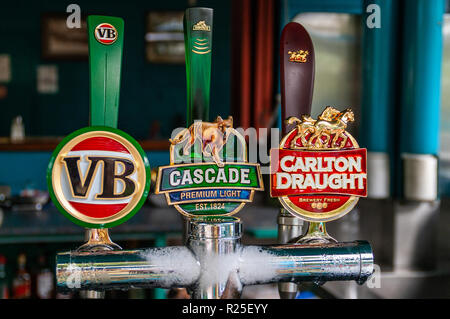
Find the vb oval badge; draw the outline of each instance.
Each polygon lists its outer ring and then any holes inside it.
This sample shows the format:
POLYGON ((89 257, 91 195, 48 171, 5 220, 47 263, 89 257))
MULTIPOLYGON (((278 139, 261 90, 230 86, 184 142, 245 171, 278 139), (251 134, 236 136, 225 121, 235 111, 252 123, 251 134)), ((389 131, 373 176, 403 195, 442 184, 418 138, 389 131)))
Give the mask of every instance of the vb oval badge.
POLYGON ((79 130, 66 137, 58 146, 53 153, 47 172, 47 181, 51 198, 59 210, 74 222, 82 226, 92 228, 102 228, 115 226, 131 218, 140 208, 147 198, 150 186, 150 168, 147 157, 141 147, 132 137, 120 130, 106 127, 88 127, 79 130))
POLYGON ((94 33, 96 40, 101 43, 107 45, 113 44, 117 39, 118 37, 118 33, 115 27, 112 25, 108 23, 101 23, 95 28, 94 33))
POLYGON ((247 202, 251 202, 255 191, 263 190, 262 181, 259 164, 248 163, 246 143, 244 137, 233 128, 233 120, 231 116, 227 119, 222 119, 219 115, 214 122, 197 121, 188 128, 181 131, 171 140, 170 153, 170 166, 159 167, 155 194, 165 194, 168 204, 173 206, 182 214, 190 217, 201 216, 224 216, 236 214, 247 202))
POLYGON ((354 121, 354 114, 349 108, 341 112, 333 107, 327 107, 316 120, 304 115, 299 119, 295 117, 287 118, 287 124, 296 125, 280 142, 280 149, 271 149, 271 168, 270 189, 272 197, 277 197, 284 208, 292 214, 305 220, 313 222, 326 222, 342 217, 354 208, 360 197, 367 197, 367 186, 366 149, 359 147, 357 142, 346 130, 348 123, 354 121))

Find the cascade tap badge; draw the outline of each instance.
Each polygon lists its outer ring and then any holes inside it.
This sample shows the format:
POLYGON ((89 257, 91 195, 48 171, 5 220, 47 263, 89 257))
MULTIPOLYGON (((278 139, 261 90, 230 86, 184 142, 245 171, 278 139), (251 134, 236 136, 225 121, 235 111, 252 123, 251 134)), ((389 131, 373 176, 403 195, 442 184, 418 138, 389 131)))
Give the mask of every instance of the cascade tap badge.
POLYGON ((165 194, 168 204, 173 205, 181 213, 190 217, 202 215, 231 215, 237 213, 248 202, 252 202, 254 191, 263 189, 259 164, 248 163, 245 139, 240 133, 233 129, 232 116, 224 120, 218 116, 213 123, 197 121, 188 128, 183 130, 172 139, 170 149, 171 165, 159 167, 156 189, 156 194, 165 194))
POLYGON ((112 25, 108 23, 101 23, 95 28, 94 33, 96 40, 101 43, 107 45, 113 44, 117 39, 118 38, 118 34, 116 28, 112 25))
POLYGON ((127 134, 120 130, 106 127, 88 127, 79 130, 66 137, 55 150, 50 161, 47 173, 47 180, 51 198, 59 210, 74 222, 82 226, 93 228, 111 227, 120 224, 133 216, 143 204, 148 194, 150 183, 150 169, 146 155, 138 143, 127 134))
POLYGON ((360 148, 354 138, 345 130, 349 121, 354 121, 354 114, 349 108, 341 112, 328 106, 316 120, 304 115, 300 119, 293 117, 287 119, 287 123, 297 125, 281 140, 280 149, 271 149, 271 197, 278 197, 284 208, 293 214, 308 221, 328 221, 341 217, 350 211, 356 204, 360 197, 367 197, 366 149, 360 148))

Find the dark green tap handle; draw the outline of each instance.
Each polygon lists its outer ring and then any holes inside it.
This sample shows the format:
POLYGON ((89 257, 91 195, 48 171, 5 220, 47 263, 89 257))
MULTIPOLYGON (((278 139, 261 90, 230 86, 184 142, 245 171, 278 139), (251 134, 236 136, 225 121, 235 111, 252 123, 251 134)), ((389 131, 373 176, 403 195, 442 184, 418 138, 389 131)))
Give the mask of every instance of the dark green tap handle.
POLYGON ((187 94, 187 126, 189 126, 196 120, 209 121, 209 115, 210 90, 211 68, 212 37, 213 17, 213 9, 207 8, 190 8, 185 11, 184 20, 185 56, 186 62, 187 94))
POLYGON ((92 15, 87 18, 89 46, 90 91, 90 126, 107 126, 117 128, 119 101, 122 55, 124 31, 124 22, 122 18, 92 15))

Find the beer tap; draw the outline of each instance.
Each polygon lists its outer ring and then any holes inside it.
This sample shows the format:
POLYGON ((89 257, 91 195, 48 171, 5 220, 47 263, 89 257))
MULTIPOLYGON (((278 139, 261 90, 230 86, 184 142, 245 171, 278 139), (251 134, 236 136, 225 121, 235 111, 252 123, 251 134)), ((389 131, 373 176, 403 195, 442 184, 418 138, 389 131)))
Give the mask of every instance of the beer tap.
MULTIPOLYGON (((121 250, 120 246, 113 242, 109 236, 108 227, 119 224, 132 216, 138 209, 127 209, 126 198, 130 196, 130 189, 136 190, 140 189, 139 193, 146 195, 149 187, 149 182, 144 179, 149 170, 148 162, 143 151, 134 140, 125 133, 117 130, 124 26, 122 18, 102 16, 89 16, 87 20, 89 53, 90 93, 90 126, 79 130, 66 137, 55 150, 50 161, 47 174, 48 185, 53 202, 61 212, 74 222, 86 228, 85 235, 86 243, 77 248, 77 252, 90 253, 121 250), (130 178, 128 173, 134 165, 129 159, 142 156, 138 162, 139 170, 145 171, 138 188, 130 178), (117 178, 123 182, 123 188, 118 192, 114 184, 117 178), (90 195, 93 190, 99 192, 94 196, 90 195), (124 212, 119 209, 125 205, 124 212), (132 146, 138 146, 136 151, 132 146), (67 176, 63 175, 67 169, 67 176)), ((82 292, 82 297, 95 299, 104 298, 104 291, 88 290, 82 292)), ((140 196, 131 208, 138 208, 144 202, 140 196)))
MULTIPOLYGON (((58 254, 56 264, 57 285, 60 290, 97 290, 139 288, 187 288, 194 299, 220 299, 240 297, 244 285, 285 282, 289 288, 305 281, 321 282, 337 280, 355 280, 362 284, 373 273, 373 255, 369 243, 362 241, 343 243, 330 242, 286 243, 282 245, 248 246, 241 244, 243 222, 234 215, 253 199, 254 193, 264 189, 259 164, 248 162, 245 138, 233 127, 233 118, 217 116, 213 122, 208 122, 210 73, 212 40, 212 10, 205 8, 191 8, 186 10, 184 21, 188 96, 187 127, 170 138, 170 165, 159 167, 154 192, 165 195, 169 207, 175 208, 186 219, 185 246, 179 246, 131 250, 72 251, 58 254)), ((139 210, 148 193, 150 177, 148 161, 139 145, 124 132, 110 128, 96 127, 95 131, 83 129, 68 136, 55 151, 49 169, 48 178, 52 199, 61 211, 76 223, 94 228, 115 226, 126 220, 139 210), (78 168, 77 155, 81 150, 90 163, 78 168), (101 175, 94 172, 102 156, 101 175), (95 212, 86 209, 86 204, 96 204, 95 212), (94 176, 101 187, 88 184, 94 176), (114 149, 112 158, 111 150, 105 151, 105 147, 114 149)), ((303 220, 292 214, 288 205, 283 205, 280 241, 287 242, 300 234, 303 220)), ((285 195, 276 193, 277 177, 275 168, 271 166, 271 192, 273 196, 285 195)), ((363 150, 347 150, 345 154, 357 163, 357 158, 363 159, 363 150)), ((321 222, 317 220, 317 228, 311 227, 311 233, 324 232, 321 222)), ((292 151, 282 147, 270 156, 292 151)), ((279 163, 271 157, 271 165, 279 163)), ((288 296, 292 298, 292 290, 287 290, 288 296)), ((282 145, 288 143, 284 138, 282 145)))
MULTIPOLYGON (((292 123, 287 119, 306 114, 311 114, 311 107, 314 87, 315 65, 315 61, 314 46, 308 32, 300 23, 290 22, 283 29, 281 37, 280 46, 281 99, 282 135, 284 136, 289 132, 292 127, 292 123)), ((318 242, 336 242, 336 240, 327 234, 325 222, 310 221, 306 232, 304 236, 300 236, 290 237, 288 241, 296 237, 302 237, 299 242, 305 243, 318 242)), ((279 215, 278 222, 298 225, 300 222, 287 221, 287 218, 297 219, 282 208, 279 215)), ((289 228, 279 228, 283 231, 290 230, 289 228)), ((282 238, 286 239, 286 235, 281 235, 282 238)), ((297 233, 301 232, 301 227, 300 229, 297 233)))
MULTIPOLYGON (((90 94, 90 126, 104 126, 117 128, 119 100, 121 72, 123 44, 124 21, 120 18, 113 17, 89 16, 87 20, 89 52, 90 94), (103 28, 98 26, 102 24, 106 24, 103 28), (113 40, 114 42, 108 43, 113 40)), ((119 250, 122 248, 110 239, 108 228, 87 228, 85 238, 88 241, 76 250, 80 251, 119 250)), ((95 293, 88 293, 88 295, 95 295, 95 293)))
MULTIPOLYGON (((186 84, 187 84, 187 103, 186 122, 187 128, 196 121, 209 121, 210 92, 211 70, 212 42, 213 9, 207 8, 191 8, 186 10, 183 19, 183 23, 185 50, 186 84), (193 20, 200 21, 204 21, 206 26, 204 31, 199 28, 194 30, 193 20), (206 27, 210 28, 209 32, 206 27)), ((182 215, 183 221, 183 242, 186 243, 189 236, 189 219, 186 215, 182 215)))
MULTIPOLYGON (((271 178, 271 195, 278 197, 283 206, 278 219, 280 232, 289 232, 293 226, 288 227, 279 223, 295 224, 286 217, 291 214, 292 221, 299 217, 309 223, 306 233, 295 238, 290 237, 290 242, 300 244, 321 244, 338 243, 326 232, 326 222, 341 217, 352 209, 358 200, 358 196, 366 196, 367 191, 363 181, 366 177, 366 149, 361 149, 351 135, 344 131, 348 123, 354 120, 354 114, 349 108, 341 112, 331 106, 327 106, 316 121, 310 117, 314 78, 314 48, 310 36, 304 27, 300 23, 291 22, 286 25, 282 32, 280 48, 281 75, 282 119, 286 119, 282 127, 283 137, 274 159, 276 167, 271 163, 271 173, 278 171, 271 178), (342 166, 333 168, 329 165, 334 156, 344 156, 343 160, 350 157, 345 152, 334 154, 330 150, 338 150, 352 148, 361 150, 360 154, 354 158, 364 163, 357 170, 362 182, 356 187, 362 191, 357 193, 349 192, 350 197, 318 196, 320 194, 340 194, 339 189, 355 189, 354 180, 350 184, 332 185, 327 183, 328 173, 321 176, 320 172, 345 172, 342 166), (281 150, 302 150, 298 152, 292 152, 286 157, 282 158, 281 150), (295 165, 289 167, 285 164, 287 159, 295 161, 295 165), (292 178, 291 183, 283 184, 283 178, 292 178), (306 174, 311 171, 316 172, 314 182, 311 174, 306 174), (327 166, 322 168, 322 161, 327 161, 327 166), (295 128, 287 129, 291 124, 295 124, 295 128), (301 174, 292 174, 292 172, 301 172, 301 174), (331 203, 342 203, 335 206, 331 203), (326 154, 330 157, 322 158, 326 154), (300 118, 295 117, 300 114, 300 118)), ((282 283, 279 288, 281 298, 294 298, 297 291, 295 286, 282 283)), ((278 237, 288 241, 287 235, 283 234, 278 237)), ((339 161, 340 157, 335 159, 339 161)))
MULTIPOLYGON (((314 87, 315 61, 314 47, 311 39, 308 33, 301 24, 292 22, 286 25, 283 29, 280 42, 280 61, 281 99, 282 137, 289 131, 292 125, 283 120, 293 116, 297 116, 300 114, 310 114, 314 87), (292 58, 299 47, 308 52, 307 63, 292 63, 292 58)), ((304 221, 287 212, 284 208, 281 208, 277 219, 278 225, 278 243, 285 244, 302 235, 304 221)), ((294 283, 279 283, 278 288, 281 299, 295 299, 299 287, 294 283)))

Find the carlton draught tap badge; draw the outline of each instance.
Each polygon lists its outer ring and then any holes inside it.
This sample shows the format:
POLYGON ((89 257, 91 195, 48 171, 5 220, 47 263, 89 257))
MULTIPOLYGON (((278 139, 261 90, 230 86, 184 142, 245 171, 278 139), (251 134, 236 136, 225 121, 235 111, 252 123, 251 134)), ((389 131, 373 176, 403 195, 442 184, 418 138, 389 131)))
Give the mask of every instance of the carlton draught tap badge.
POLYGON ((213 123, 197 121, 188 128, 184 129, 172 139, 170 149, 171 165, 159 168, 156 190, 156 193, 165 194, 168 204, 173 205, 181 213, 188 216, 211 215, 231 215, 237 213, 248 202, 252 202, 254 191, 263 189, 259 164, 247 163, 247 155, 245 138, 233 128, 232 118, 222 119, 219 115, 213 123))
POLYGON ((293 117, 287 118, 287 123, 297 125, 281 140, 280 149, 271 149, 271 197, 278 197, 284 208, 293 214, 305 220, 316 222, 334 220, 348 213, 356 204, 359 198, 367 195, 366 149, 360 148, 355 139, 346 131, 347 123, 354 121, 354 114, 349 108, 341 112, 328 106, 316 120, 304 115, 300 119, 293 117))

